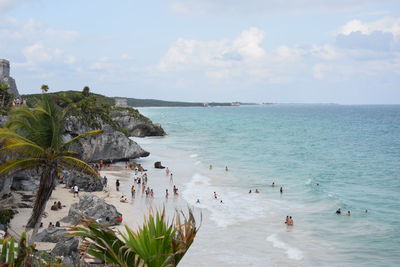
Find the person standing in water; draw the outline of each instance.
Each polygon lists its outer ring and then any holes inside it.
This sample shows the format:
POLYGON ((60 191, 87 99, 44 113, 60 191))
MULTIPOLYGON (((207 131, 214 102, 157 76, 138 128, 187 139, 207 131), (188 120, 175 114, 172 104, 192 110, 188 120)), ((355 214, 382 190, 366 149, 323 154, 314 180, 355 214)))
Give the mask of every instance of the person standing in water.
POLYGON ((166 176, 169 176, 170 171, 168 167, 166 169, 166 176))
POLYGON ((171 171, 170 178, 170 182, 172 185, 173 181, 173 173, 171 171))
POLYGON ((283 187, 280 187, 280 192, 282 195, 283 191, 283 187))
POLYGON ((274 187, 275 187, 275 182, 273 182, 271 186, 274 187))
POLYGON ((292 216, 290 216, 287 222, 287 225, 292 226, 293 226, 293 221, 292 216))
POLYGON ((212 165, 209 165, 209 170, 212 170, 212 165))
POLYGON ((225 170, 226 171, 228 171, 228 167, 226 165, 225 170))
POLYGON ((346 215, 349 216, 351 216, 351 214, 349 210, 346 215))

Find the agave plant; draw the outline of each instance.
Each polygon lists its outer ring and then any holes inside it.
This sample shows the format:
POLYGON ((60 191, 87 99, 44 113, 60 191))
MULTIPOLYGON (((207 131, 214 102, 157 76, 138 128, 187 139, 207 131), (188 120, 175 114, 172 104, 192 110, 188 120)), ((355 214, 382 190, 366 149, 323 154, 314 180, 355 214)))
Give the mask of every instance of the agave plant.
POLYGON ((82 226, 73 227, 69 229, 71 235, 83 237, 89 242, 85 249, 88 254, 107 263, 124 267, 135 266, 133 267, 145 266, 150 267, 177 266, 177 265, 191 246, 198 231, 193 213, 190 209, 188 216, 181 212, 176 212, 175 218, 170 221, 166 218, 165 208, 161 211, 156 211, 154 215, 152 211, 141 227, 136 231, 132 230, 129 226, 125 226, 125 233, 120 231, 116 232, 105 226, 99 224, 93 221, 84 221, 82 226))

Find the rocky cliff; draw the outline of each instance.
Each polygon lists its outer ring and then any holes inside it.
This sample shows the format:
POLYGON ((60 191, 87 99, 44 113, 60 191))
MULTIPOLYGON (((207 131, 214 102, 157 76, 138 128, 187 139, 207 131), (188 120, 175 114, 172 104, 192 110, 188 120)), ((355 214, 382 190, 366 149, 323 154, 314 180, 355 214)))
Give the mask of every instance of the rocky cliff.
MULTIPOLYGON (((114 161, 125 160, 148 156, 149 152, 145 151, 135 142, 130 139, 122 132, 117 130, 110 125, 101 121, 101 128, 104 132, 97 136, 92 136, 81 140, 78 144, 73 147, 73 150, 81 154, 83 160, 91 162, 101 160, 112 160, 114 161)), ((66 123, 66 134, 65 138, 69 139, 92 129, 86 125, 78 117, 70 117, 66 123)))
POLYGON ((17 88, 15 80, 10 76, 10 63, 9 61, 4 59, 0 59, 0 84, 7 84, 9 88, 8 91, 8 92, 14 95, 14 97, 18 97, 20 96, 18 91, 17 88))
POLYGON ((126 130, 126 133, 130 136, 138 137, 153 136, 162 136, 167 135, 163 129, 160 124, 156 124, 147 118, 143 116, 136 110, 132 108, 115 108, 111 114, 112 119, 122 128, 126 130))

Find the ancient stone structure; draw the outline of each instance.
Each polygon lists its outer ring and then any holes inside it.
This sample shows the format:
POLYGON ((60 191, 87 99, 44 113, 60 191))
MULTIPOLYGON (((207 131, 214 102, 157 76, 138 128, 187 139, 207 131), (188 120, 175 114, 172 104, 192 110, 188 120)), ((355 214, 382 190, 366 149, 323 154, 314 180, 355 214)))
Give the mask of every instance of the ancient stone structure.
POLYGON ((14 95, 14 97, 18 97, 20 96, 18 91, 17 88, 15 81, 11 76, 10 78, 10 63, 9 61, 4 59, 0 59, 0 84, 7 84, 9 87, 8 92, 14 95))

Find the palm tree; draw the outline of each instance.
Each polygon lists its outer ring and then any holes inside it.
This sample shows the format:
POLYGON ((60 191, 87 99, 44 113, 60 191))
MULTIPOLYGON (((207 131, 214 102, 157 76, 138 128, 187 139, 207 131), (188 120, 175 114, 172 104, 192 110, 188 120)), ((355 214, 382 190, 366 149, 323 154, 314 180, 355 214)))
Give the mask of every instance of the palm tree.
POLYGON ((45 84, 44 83, 41 87, 42 93, 46 93, 49 89, 49 86, 45 84))
POLYGON ((56 179, 61 172, 62 169, 67 168, 84 172, 97 177, 97 173, 87 164, 78 158, 79 154, 69 151, 69 146, 81 138, 91 135, 101 133, 101 130, 90 131, 73 138, 66 142, 63 141, 65 113, 57 109, 53 102, 50 101, 47 95, 43 94, 41 99, 35 108, 31 110, 25 106, 12 109, 5 127, 0 129, 0 139, 3 145, 0 151, 16 156, 0 165, 0 177, 10 173, 31 169, 37 170, 40 175, 40 181, 35 200, 31 216, 28 221, 26 228, 29 229, 33 228, 37 229, 41 221, 41 216, 43 212, 55 186, 56 179))
POLYGON ((69 231, 71 235, 85 238, 86 251, 88 254, 107 263, 123 267, 134 267, 145 266, 149 267, 172 266, 177 266, 180 261, 188 250, 193 242, 199 228, 197 225, 191 209, 189 209, 189 216, 176 212, 175 219, 170 221, 166 218, 165 208, 161 211, 157 211, 154 216, 152 211, 140 229, 134 231, 125 225, 126 234, 120 231, 116 232, 105 226, 89 220, 83 221, 83 226, 70 227, 69 231))

